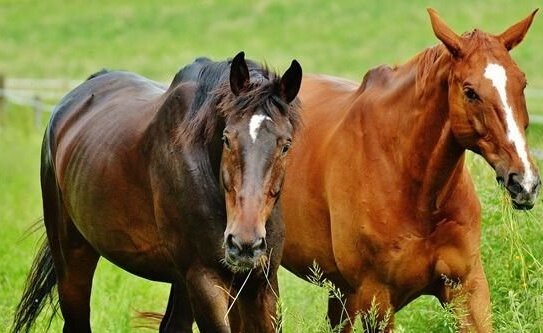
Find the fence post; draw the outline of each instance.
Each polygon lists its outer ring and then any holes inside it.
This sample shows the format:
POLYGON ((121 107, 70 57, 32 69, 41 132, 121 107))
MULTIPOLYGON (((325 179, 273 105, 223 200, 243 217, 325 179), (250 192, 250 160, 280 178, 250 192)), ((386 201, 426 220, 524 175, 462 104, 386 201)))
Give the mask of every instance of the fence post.
POLYGON ((0 125, 3 125, 4 123, 5 104, 7 99, 5 96, 6 92, 5 91, 5 79, 3 74, 0 74, 0 125))
POLYGON ((41 126, 42 115, 44 107, 42 102, 39 96, 35 95, 33 99, 34 122, 34 126, 38 129, 42 127, 41 126))

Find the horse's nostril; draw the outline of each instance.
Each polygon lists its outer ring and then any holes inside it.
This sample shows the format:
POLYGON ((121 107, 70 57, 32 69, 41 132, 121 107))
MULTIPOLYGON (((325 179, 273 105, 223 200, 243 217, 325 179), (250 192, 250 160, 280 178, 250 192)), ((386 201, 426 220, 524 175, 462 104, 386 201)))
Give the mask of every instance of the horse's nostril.
POLYGON ((515 194, 517 194, 523 192, 523 188, 520 183, 518 174, 514 173, 510 173, 508 177, 508 180, 506 185, 509 191, 515 194))
POLYGON ((507 183, 508 186, 511 185, 511 184, 516 182, 516 177, 517 179, 518 174, 514 173, 510 173, 508 176, 507 183))
POLYGON ((226 245, 229 250, 236 250, 240 251, 244 248, 242 246, 234 235, 230 234, 229 234, 226 239, 226 245))
POLYGON ((533 186, 532 193, 536 193, 536 196, 539 191, 541 186, 541 180, 539 179, 534 187, 533 186))
POLYGON ((259 250, 264 251, 266 247, 265 239, 262 237, 261 237, 253 243, 252 248, 254 251, 259 250))

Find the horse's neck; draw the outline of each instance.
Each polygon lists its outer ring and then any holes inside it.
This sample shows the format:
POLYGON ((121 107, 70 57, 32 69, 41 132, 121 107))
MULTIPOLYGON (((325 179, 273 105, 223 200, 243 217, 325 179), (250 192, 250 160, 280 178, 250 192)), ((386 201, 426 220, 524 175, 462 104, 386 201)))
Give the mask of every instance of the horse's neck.
POLYGON ((418 216, 426 220, 440 219, 440 213, 444 205, 454 189, 459 182, 464 166, 464 150, 456 141, 451 131, 449 122, 443 123, 434 123, 437 128, 441 128, 441 132, 437 137, 433 137, 432 129, 427 128, 427 131, 415 130, 413 135, 419 135, 423 138, 417 143, 413 142, 410 148, 409 159, 407 167, 410 171, 414 180, 421 185, 417 188, 414 188, 415 192, 417 212, 418 216))
POLYGON ((417 71, 425 70, 425 74, 417 72, 415 83, 411 92, 418 113, 410 121, 411 130, 405 134, 408 143, 405 147, 404 153, 406 157, 405 171, 410 174, 414 182, 421 185, 412 188, 415 192, 417 215, 424 220, 439 222, 443 207, 459 182, 464 166, 464 155, 465 149, 459 145, 452 132, 449 119, 448 100, 448 80, 451 58, 446 54, 442 54, 430 65, 426 68, 419 64, 417 71))
MULTIPOLYGON (((150 155, 155 157, 151 159, 150 163, 161 163, 168 164, 167 167, 173 171, 184 164, 177 160, 184 157, 187 163, 193 163, 189 160, 194 160, 195 166, 198 170, 207 169, 203 172, 211 174, 214 179, 218 179, 221 151, 222 153, 222 143, 221 138, 224 125, 222 121, 217 121, 218 124, 214 130, 215 134, 211 137, 207 143, 204 143, 205 137, 199 137, 188 145, 181 135, 181 127, 190 108, 194 98, 194 86, 180 85, 166 93, 161 100, 157 101, 157 110, 147 129, 143 142, 143 148, 149 151, 150 155)), ((217 113, 213 111, 213 116, 217 113)))
MULTIPOLYGON (((146 154, 154 179, 156 188, 171 193, 177 193, 181 196, 182 192, 190 191, 190 195, 197 198, 202 204, 200 208, 215 207, 222 207, 222 191, 220 190, 219 175, 222 146, 221 138, 223 129, 218 125, 214 134, 206 144, 201 137, 193 142, 187 143, 180 139, 180 127, 184 120, 186 110, 190 107, 191 99, 187 98, 177 99, 186 105, 176 104, 172 107, 160 106, 146 132, 143 143, 143 149, 146 154), (181 181, 171 181, 172 179, 181 181)), ((210 217, 220 215, 220 210, 216 209, 212 211, 206 212, 210 217)))
POLYGON ((385 147, 386 151, 377 152, 383 159, 387 159, 385 167, 393 166, 398 177, 390 180, 395 183, 389 185, 402 187, 402 193, 407 193, 411 199, 410 205, 416 207, 415 213, 419 219, 432 221, 438 219, 441 206, 452 192, 462 173, 464 160, 464 150, 456 141, 451 130, 448 115, 448 77, 450 69, 450 57, 438 48, 425 51, 410 62, 394 69, 382 67, 376 69, 375 73, 369 73, 363 84, 362 101, 371 100, 369 107, 364 103, 359 105, 367 115, 362 118, 362 127, 373 135, 378 142, 372 141, 372 146, 385 147), (422 57, 428 57, 427 62, 423 61, 422 57))
POLYGON ((148 154, 156 155, 151 158, 150 163, 156 162, 152 158, 160 157, 167 160, 169 154, 175 149, 175 134, 176 129, 182 122, 188 104, 181 106, 182 99, 172 97, 174 96, 166 95, 157 100, 155 106, 156 110, 154 115, 145 132, 142 143, 142 149, 148 154))

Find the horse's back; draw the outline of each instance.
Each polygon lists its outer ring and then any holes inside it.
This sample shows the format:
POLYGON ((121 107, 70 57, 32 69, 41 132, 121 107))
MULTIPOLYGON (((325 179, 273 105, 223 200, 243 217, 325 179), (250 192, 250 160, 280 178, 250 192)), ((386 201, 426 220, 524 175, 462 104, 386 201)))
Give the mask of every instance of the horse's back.
MULTIPOLYGON (((344 100, 348 100, 357 89, 359 85, 358 83, 345 79, 333 76, 312 74, 304 76, 302 83, 302 87, 300 90, 300 97, 304 106, 308 102, 312 104, 321 104, 326 101, 331 101, 328 103, 336 105, 344 100)), ((304 111, 310 108, 304 107, 304 111)), ((337 106, 335 110, 339 109, 337 106)))
POLYGON ((348 80, 325 75, 306 75, 303 80, 299 95, 300 100, 302 104, 302 118, 305 125, 301 128, 300 141, 297 145, 299 149, 310 150, 314 150, 321 145, 325 143, 327 138, 334 132, 337 127, 336 125, 346 116, 349 105, 353 103, 357 95, 358 84, 348 80), (317 126, 317 124, 327 124, 327 126, 317 126), (305 143, 306 139, 311 142, 305 143))
POLYGON ((115 141, 124 139, 122 134, 142 132, 140 127, 147 125, 156 109, 155 104, 166 89, 155 83, 135 74, 124 72, 109 72, 103 73, 99 72, 77 87, 64 97, 52 114, 47 130, 45 139, 51 146, 52 150, 58 154, 58 148, 71 142, 76 142, 78 138, 86 140, 92 139, 97 142, 107 141, 111 146, 115 141))
POLYGON ((92 77, 70 92, 59 104, 53 113, 47 129, 43 148, 49 150, 58 180, 62 181, 69 165, 73 165, 77 160, 85 160, 87 164, 93 161, 98 163, 100 159, 110 159, 122 154, 121 150, 136 142, 152 118, 154 112, 153 103, 164 92, 163 88, 134 74, 122 72, 109 72, 92 77))
POLYGON ((103 70, 92 75, 84 82, 66 95, 59 103, 53 112, 48 127, 50 132, 57 133, 61 130, 59 127, 69 118, 74 117, 78 118, 83 113, 94 113, 103 112, 106 110, 122 109, 122 114, 126 115, 141 108, 130 108, 127 106, 142 105, 161 94, 165 92, 165 88, 154 82, 133 73, 103 70), (116 107, 106 108, 100 107, 108 104, 116 107))

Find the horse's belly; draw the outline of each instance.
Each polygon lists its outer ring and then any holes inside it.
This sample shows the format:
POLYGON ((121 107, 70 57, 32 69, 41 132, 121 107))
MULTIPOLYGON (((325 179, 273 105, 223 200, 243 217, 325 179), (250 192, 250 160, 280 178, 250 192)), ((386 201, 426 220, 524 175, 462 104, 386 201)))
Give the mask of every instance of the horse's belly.
POLYGON ((118 266, 136 275, 153 280, 171 281, 173 274, 172 270, 173 266, 167 251, 154 226, 154 221, 123 217, 118 215, 109 217, 99 214, 89 218, 74 216, 73 222, 79 232, 85 239, 99 254, 118 266))
POLYGON ((144 278, 157 281, 168 282, 174 281, 178 275, 174 270, 175 265, 171 261, 166 259, 165 249, 161 245, 153 246, 148 244, 146 248, 142 248, 138 249, 138 252, 129 252, 125 247, 116 252, 115 249, 108 248, 100 254, 119 267, 131 273, 144 278))

